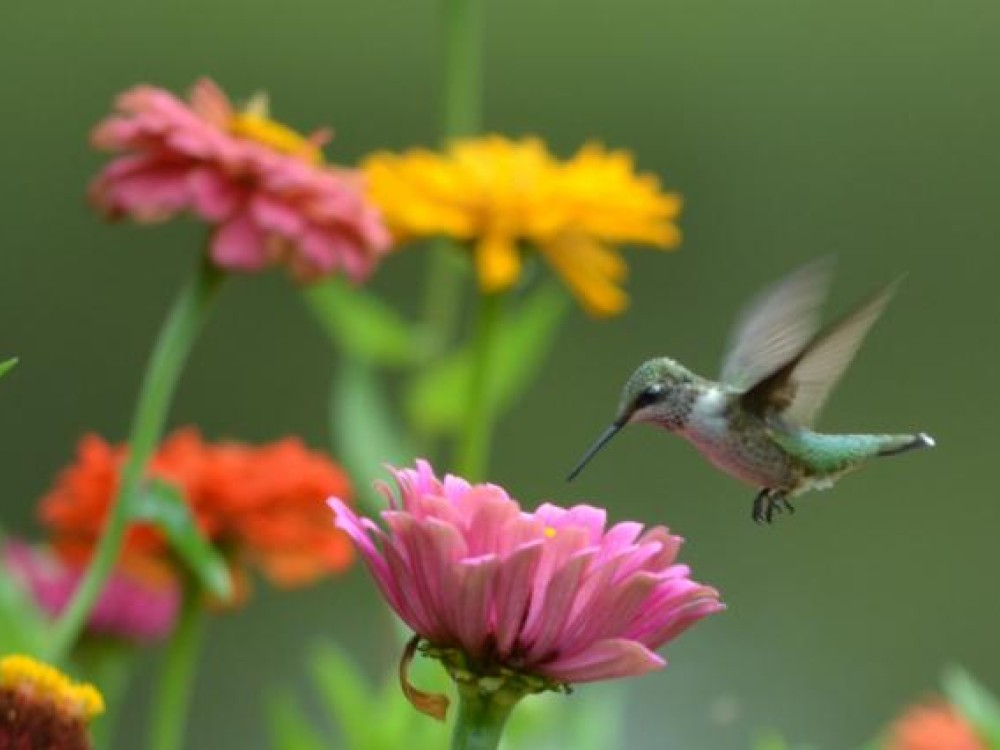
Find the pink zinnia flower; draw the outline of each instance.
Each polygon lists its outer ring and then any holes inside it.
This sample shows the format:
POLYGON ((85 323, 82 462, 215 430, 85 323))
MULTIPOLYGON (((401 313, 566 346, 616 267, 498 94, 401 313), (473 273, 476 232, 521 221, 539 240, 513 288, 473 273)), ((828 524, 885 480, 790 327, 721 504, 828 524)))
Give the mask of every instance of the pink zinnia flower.
MULTIPOLYGON (((177 616, 180 599, 180 591, 175 581, 162 569, 142 566, 137 562, 130 567, 117 569, 108 580, 88 620, 87 631, 92 634, 116 637, 135 642, 150 642, 164 639, 172 632, 177 616)), ((39 608, 54 618, 58 616, 69 601, 83 576, 83 568, 68 565, 49 553, 22 542, 9 541, 3 546, 2 565, 28 591, 39 608)))
POLYGON ((472 485, 454 475, 439 480, 428 463, 419 460, 415 469, 393 470, 401 498, 382 486, 391 508, 381 514, 389 529, 384 531, 337 499, 331 499, 338 526, 352 536, 384 596, 402 619, 425 641, 432 653, 453 649, 463 654, 463 668, 481 677, 514 673, 544 678, 548 687, 642 674, 666 665, 654 651, 700 619, 723 608, 715 590, 690 580, 688 567, 674 563, 682 540, 659 526, 644 531, 641 524, 628 522, 606 527, 606 511, 583 504, 567 509, 544 503, 533 513, 523 512, 501 487, 488 484, 472 485))
POLYGON ((323 164, 320 147, 331 137, 327 130, 304 137, 267 116, 266 105, 258 98, 242 111, 235 109, 224 93, 210 79, 197 82, 187 104, 163 89, 138 85, 117 97, 117 111, 98 125, 91 136, 95 147, 124 153, 105 168, 91 186, 92 202, 111 219, 127 216, 141 222, 163 220, 187 209, 215 227, 210 244, 211 260, 224 269, 255 272, 276 262, 284 262, 299 279, 310 280, 340 269, 354 280, 365 278, 390 245, 390 237, 376 208, 365 199, 360 172, 323 164))

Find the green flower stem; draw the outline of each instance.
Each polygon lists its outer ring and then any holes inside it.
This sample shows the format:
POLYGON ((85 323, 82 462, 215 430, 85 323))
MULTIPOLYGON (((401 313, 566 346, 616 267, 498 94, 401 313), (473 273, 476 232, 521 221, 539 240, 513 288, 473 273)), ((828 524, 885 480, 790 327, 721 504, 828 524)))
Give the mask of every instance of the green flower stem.
POLYGON ((104 699, 105 711, 93 724, 90 731, 94 748, 111 748, 125 695, 130 682, 137 649, 121 641, 111 638, 105 639, 87 638, 74 651, 74 662, 82 671, 83 677, 88 681, 97 685, 104 699))
POLYGON ((130 432, 128 457, 122 471, 119 487, 110 515, 89 566, 69 605, 54 627, 48 657, 54 661, 63 661, 76 642, 100 593, 118 558, 128 523, 131 506, 140 487, 148 460, 161 438, 169 406, 186 359, 217 294, 223 274, 203 258, 195 277, 181 292, 170 311, 160 333, 145 372, 130 432))
POLYGON ((474 333, 472 366, 467 397, 466 417, 460 444, 457 466, 460 474, 468 480, 473 482, 482 480, 488 468, 494 411, 494 407, 490 380, 495 366, 493 359, 495 340, 502 312, 503 295, 498 293, 480 295, 474 333))
MULTIPOLYGON (((472 135, 480 131, 482 114, 483 44, 483 0, 441 0, 441 15, 443 27, 443 101, 442 122, 443 140, 445 144, 453 138, 472 135)), ((464 266, 457 257, 453 241, 441 240, 432 248, 424 304, 424 319, 434 336, 438 351, 447 345, 455 326, 461 301, 464 266)))
POLYGON ((474 134, 480 130, 482 106, 483 52, 483 0, 442 0, 444 64, 444 134, 446 139, 474 134))
POLYGON ((149 746, 150 750, 178 750, 183 747, 188 712, 204 627, 204 602, 201 588, 190 576, 185 583, 182 605, 178 623, 169 643, 162 663, 155 701, 155 715, 153 719, 149 746))
POLYGON ((485 692, 474 681, 469 683, 457 682, 459 698, 458 714, 452 740, 452 750, 496 750, 499 746, 504 726, 514 707, 522 695, 518 693, 505 691, 485 692))

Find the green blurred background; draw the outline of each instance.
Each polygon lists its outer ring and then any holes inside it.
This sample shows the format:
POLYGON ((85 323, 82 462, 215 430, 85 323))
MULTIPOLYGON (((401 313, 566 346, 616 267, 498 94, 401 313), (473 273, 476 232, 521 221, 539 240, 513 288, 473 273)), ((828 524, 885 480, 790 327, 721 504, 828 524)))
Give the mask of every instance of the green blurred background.
MULTIPOLYGON (((740 0, 639 2, 508 0, 488 3, 486 125, 505 134, 541 134, 563 155, 591 137, 635 151, 642 166, 685 195, 685 243, 675 255, 632 251, 632 309, 619 319, 597 323, 574 311, 538 384, 500 426, 492 475, 523 500, 592 500, 610 507, 615 517, 665 523, 689 540, 684 555, 700 579, 720 587, 729 608, 668 648, 669 669, 629 683, 629 748, 743 748, 757 729, 778 728, 791 739, 829 748, 855 748, 904 704, 931 691, 944 664, 960 661, 994 689, 1000 686, 998 508, 992 461, 997 460, 997 293, 1000 175, 1000 4, 983 0, 740 0), (704 374, 714 373, 732 316, 756 289, 805 260, 827 253, 839 257, 832 309, 841 311, 882 282, 906 273, 905 284, 828 409, 821 426, 834 430, 928 430, 940 441, 938 450, 875 464, 830 492, 803 497, 797 516, 761 529, 748 519, 753 491, 716 472, 684 443, 642 428, 626 432, 569 488, 564 473, 611 416, 623 378, 647 356, 670 353, 704 374)), ((0 21, 0 207, 0 354, 19 354, 23 363, 2 386, 4 522, 18 532, 34 535, 33 505, 86 430, 122 439, 151 337, 198 250, 201 230, 183 221, 155 229, 106 226, 87 210, 83 189, 103 158, 87 149, 86 135, 118 91, 140 80, 180 90, 207 74, 237 96, 268 90, 276 116, 302 128, 333 124, 332 159, 349 164, 371 149, 434 143, 438 127, 440 42, 436 3, 187 0, 91 2, 6 3, 0 21)), ((317 447, 326 444, 325 398, 336 358, 281 273, 231 283, 183 382, 171 422, 200 424, 209 436, 261 440, 297 432, 317 447)), ((194 702, 190 748, 265 748, 260 703, 264 685, 301 682, 307 645, 319 636, 336 637, 375 670, 394 664, 381 639, 386 627, 371 583, 359 568, 345 578, 302 593, 274 594, 261 585, 249 608, 214 622, 194 702)), ((374 285, 411 311, 423 277, 419 250, 387 261, 374 285)), ((122 747, 137 747, 143 692, 138 690, 122 747)))

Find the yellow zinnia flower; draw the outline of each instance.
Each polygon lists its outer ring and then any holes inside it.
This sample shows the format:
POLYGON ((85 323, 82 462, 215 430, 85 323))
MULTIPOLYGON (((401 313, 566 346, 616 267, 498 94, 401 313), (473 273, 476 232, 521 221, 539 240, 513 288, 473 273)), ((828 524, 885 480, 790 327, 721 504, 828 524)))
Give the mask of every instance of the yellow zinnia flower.
POLYGON ((89 750, 91 746, 87 731, 88 723, 105 710, 102 695, 90 684, 74 682, 53 667, 23 655, 11 655, 0 659, 0 748, 50 748, 54 750, 89 750))
POLYGON ((514 140, 495 135, 454 141, 443 154, 419 148, 400 154, 377 152, 363 163, 370 193, 398 240, 444 235, 471 244, 480 285, 485 292, 500 292, 513 286, 521 275, 521 247, 537 250, 560 275, 588 312, 602 317, 621 313, 628 300, 620 286, 628 272, 626 263, 613 246, 622 243, 639 243, 665 249, 677 247, 681 234, 674 222, 681 208, 680 195, 663 192, 656 176, 636 173, 632 156, 626 151, 610 151, 598 144, 586 144, 568 161, 557 160, 537 137, 514 140))

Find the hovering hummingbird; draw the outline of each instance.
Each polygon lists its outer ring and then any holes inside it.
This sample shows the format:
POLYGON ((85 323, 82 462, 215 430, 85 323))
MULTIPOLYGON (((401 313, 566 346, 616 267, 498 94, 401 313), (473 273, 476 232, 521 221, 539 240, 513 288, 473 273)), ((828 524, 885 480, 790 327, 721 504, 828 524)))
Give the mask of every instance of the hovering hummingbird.
POLYGON ((895 284, 884 286, 870 300, 818 334, 817 316, 828 286, 829 262, 818 261, 805 266, 762 292, 746 309, 733 329, 719 382, 699 376, 672 359, 664 357, 648 360, 635 370, 624 387, 617 417, 593 444, 567 478, 572 481, 599 450, 628 423, 651 423, 684 437, 721 470, 760 489, 752 508, 752 520, 771 523, 775 510, 794 512, 790 499, 809 490, 830 487, 838 478, 876 456, 888 456, 936 444, 928 434, 823 434, 810 429, 819 410, 852 359, 858 347, 891 298, 895 284))

